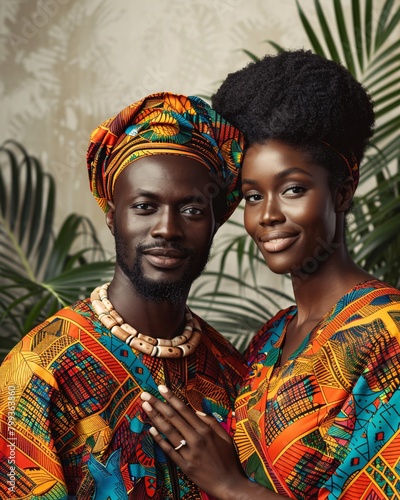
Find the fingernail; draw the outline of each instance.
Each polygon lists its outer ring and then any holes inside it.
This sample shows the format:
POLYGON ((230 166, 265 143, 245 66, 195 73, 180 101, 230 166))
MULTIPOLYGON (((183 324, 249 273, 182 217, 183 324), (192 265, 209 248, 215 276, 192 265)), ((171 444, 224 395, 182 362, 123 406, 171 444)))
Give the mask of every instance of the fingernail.
POLYGON ((155 429, 157 428, 151 427, 149 429, 149 433, 154 436, 157 436, 159 434, 157 430, 155 429))
POLYGON ((196 411, 196 414, 200 416, 207 416, 206 413, 200 411, 196 411))
POLYGON ((151 396, 149 393, 145 392, 143 392, 140 397, 143 401, 147 401, 150 400, 151 396))
POLYGON ((159 384, 158 389, 160 393, 164 393, 164 394, 168 392, 168 388, 164 385, 160 385, 159 384))
POLYGON ((152 407, 147 401, 144 401, 142 405, 143 408, 147 411, 152 411, 153 408, 152 407))

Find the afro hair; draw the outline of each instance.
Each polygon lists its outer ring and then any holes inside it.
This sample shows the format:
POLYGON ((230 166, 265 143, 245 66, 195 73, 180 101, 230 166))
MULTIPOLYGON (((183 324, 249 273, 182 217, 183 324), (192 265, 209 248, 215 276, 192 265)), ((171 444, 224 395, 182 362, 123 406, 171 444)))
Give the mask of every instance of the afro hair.
POLYGON ((295 147, 303 148, 316 143, 326 142, 345 155, 354 155, 359 165, 364 155, 365 149, 373 132, 374 116, 372 101, 366 90, 351 74, 345 67, 340 64, 306 50, 294 50, 266 56, 229 75, 218 90, 212 97, 212 107, 243 132, 248 146, 255 143, 262 143, 270 139, 279 140, 295 147))

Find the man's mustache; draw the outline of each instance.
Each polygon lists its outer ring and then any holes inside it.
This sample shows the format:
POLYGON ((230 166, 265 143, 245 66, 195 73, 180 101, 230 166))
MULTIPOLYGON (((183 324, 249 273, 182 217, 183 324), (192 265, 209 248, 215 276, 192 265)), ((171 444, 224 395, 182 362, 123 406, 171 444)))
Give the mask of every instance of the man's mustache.
POLYGON ((137 255, 141 255, 148 250, 153 249, 160 249, 164 250, 173 249, 178 251, 186 257, 190 257, 194 255, 194 251, 183 246, 177 243, 158 242, 146 245, 142 245, 140 244, 136 246, 137 255))

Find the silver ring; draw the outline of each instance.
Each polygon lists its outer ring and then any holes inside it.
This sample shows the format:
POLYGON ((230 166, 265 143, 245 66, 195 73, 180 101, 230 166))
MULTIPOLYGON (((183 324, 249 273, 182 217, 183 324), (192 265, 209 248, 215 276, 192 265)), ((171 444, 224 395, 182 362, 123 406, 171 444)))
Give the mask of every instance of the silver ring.
POLYGON ((180 444, 175 448, 173 449, 178 450, 187 444, 185 440, 183 438, 180 442, 180 444))

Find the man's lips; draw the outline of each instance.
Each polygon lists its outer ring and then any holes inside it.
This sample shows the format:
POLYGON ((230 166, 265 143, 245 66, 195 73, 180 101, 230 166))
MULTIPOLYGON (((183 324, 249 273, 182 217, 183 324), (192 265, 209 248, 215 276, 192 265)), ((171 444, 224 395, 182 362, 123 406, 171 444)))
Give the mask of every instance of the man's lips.
POLYGON ((187 253, 171 248, 151 248, 143 251, 144 256, 153 266, 158 267, 173 269, 179 266, 187 257, 187 253))
POLYGON ((273 232, 261 235, 259 239, 262 244, 263 248, 267 251, 272 253, 281 251, 286 249, 294 243, 298 238, 299 234, 288 233, 284 232, 273 232))

